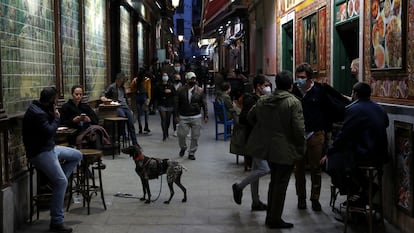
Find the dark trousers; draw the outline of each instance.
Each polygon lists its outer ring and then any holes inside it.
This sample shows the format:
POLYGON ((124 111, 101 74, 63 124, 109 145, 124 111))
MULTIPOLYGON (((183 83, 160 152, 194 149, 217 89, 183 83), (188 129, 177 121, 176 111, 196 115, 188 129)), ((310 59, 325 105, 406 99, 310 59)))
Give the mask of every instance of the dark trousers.
POLYGON ((281 216, 283 211, 287 189, 291 174, 293 170, 294 165, 288 165, 272 163, 269 163, 271 171, 271 178, 268 191, 268 204, 266 220, 266 224, 279 224, 282 220, 281 216))

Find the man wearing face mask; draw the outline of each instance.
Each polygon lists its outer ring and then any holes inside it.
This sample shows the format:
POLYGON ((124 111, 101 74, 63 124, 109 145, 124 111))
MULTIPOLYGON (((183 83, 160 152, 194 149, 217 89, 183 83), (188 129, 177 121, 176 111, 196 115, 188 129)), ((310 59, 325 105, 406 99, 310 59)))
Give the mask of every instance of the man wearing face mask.
POLYGON ((45 174, 51 183, 52 189, 52 199, 50 205, 50 231, 55 232, 68 233, 72 232, 72 227, 67 227, 64 223, 64 199, 69 177, 82 158, 81 152, 73 148, 55 145, 55 137, 56 131, 60 122, 60 115, 56 107, 58 96, 55 87, 46 87, 41 92, 39 100, 35 100, 29 107, 24 116, 22 130, 23 141, 28 161, 37 169, 45 174), (59 160, 64 160, 64 163, 60 164, 59 160))
POLYGON ((194 72, 188 72, 185 77, 187 83, 183 87, 179 89, 175 98, 175 106, 174 111, 176 111, 176 123, 180 122, 179 123, 177 131, 178 140, 180 148, 179 156, 183 157, 187 149, 186 137, 191 129, 191 133, 190 146, 188 152, 188 158, 191 160, 195 160, 195 153, 197 149, 198 145, 198 140, 200 136, 201 126, 201 118, 203 118, 204 123, 208 123, 208 112, 205 94, 203 91, 203 89, 196 85, 196 76, 194 72), (202 109, 203 115, 201 112, 202 109))
MULTIPOLYGON (((254 126, 248 121, 247 116, 250 109, 254 106, 261 96, 265 95, 266 89, 268 93, 270 88, 266 82, 266 77, 263 75, 257 75, 253 80, 254 93, 245 93, 243 96, 243 106, 239 118, 239 124, 241 124, 245 130, 246 137, 240 143, 239 141, 235 142, 235 137, 231 139, 230 152, 235 154, 244 155, 245 157, 245 163, 249 163, 248 160, 250 159, 252 165, 252 169, 249 175, 243 179, 240 183, 234 183, 232 186, 233 194, 233 198, 236 203, 240 205, 242 201, 243 190, 249 183, 251 187, 252 204, 250 209, 253 211, 264 211, 267 209, 267 205, 260 200, 259 193, 259 180, 261 177, 270 173, 270 169, 267 161, 259 158, 261 156, 256 156, 251 159, 250 155, 246 154, 246 150, 245 147, 249 136, 254 126)), ((234 134, 239 134, 234 126, 234 134)))
POLYGON ((321 187, 321 168, 319 162, 324 152, 324 148, 326 137, 326 133, 331 132, 332 124, 329 119, 330 109, 328 98, 321 84, 313 81, 312 79, 313 71, 310 65, 306 63, 302 63, 296 69, 296 85, 302 93, 302 104, 305 123, 305 133, 307 141, 306 153, 303 159, 299 160, 296 164, 295 170, 296 186, 296 191, 298 198, 298 209, 306 209, 306 185, 305 172, 306 160, 309 164, 311 176, 311 193, 310 198, 312 205, 312 209, 315 211, 321 211, 321 206, 319 202, 321 187))

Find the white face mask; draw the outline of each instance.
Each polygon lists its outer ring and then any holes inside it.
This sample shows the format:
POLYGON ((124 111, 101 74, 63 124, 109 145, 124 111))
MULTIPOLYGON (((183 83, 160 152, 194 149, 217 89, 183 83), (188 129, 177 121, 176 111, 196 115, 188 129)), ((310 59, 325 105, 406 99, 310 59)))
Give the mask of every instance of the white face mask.
POLYGON ((169 78, 168 76, 162 76, 162 81, 166 82, 170 79, 169 78))
POLYGON ((263 95, 270 94, 271 94, 271 90, 270 86, 265 86, 262 91, 263 93, 263 95))
POLYGON ((174 67, 174 68, 176 72, 180 72, 180 67, 174 67))

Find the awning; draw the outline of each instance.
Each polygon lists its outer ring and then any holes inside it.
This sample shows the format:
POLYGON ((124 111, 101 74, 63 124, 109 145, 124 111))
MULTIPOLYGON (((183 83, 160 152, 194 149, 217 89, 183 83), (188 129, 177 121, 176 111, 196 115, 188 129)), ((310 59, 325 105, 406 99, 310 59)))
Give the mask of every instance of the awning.
POLYGON ((230 0, 211 0, 207 3, 203 16, 203 23, 206 24, 210 23, 218 15, 223 11, 231 4, 230 0))
POLYGON ((229 19, 238 17, 241 18, 247 18, 248 16, 248 11, 247 6, 241 5, 231 5, 231 4, 227 6, 222 8, 215 14, 207 20, 203 19, 202 30, 202 37, 207 37, 212 34, 216 33, 217 29, 220 25, 221 24, 226 23, 229 19))

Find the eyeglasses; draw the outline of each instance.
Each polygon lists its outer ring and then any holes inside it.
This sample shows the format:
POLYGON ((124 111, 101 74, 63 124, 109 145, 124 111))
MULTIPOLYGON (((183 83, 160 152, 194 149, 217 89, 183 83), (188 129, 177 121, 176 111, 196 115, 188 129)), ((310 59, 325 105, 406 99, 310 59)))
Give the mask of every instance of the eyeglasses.
POLYGON ((303 79, 307 79, 307 77, 305 76, 297 76, 297 78, 303 79))

